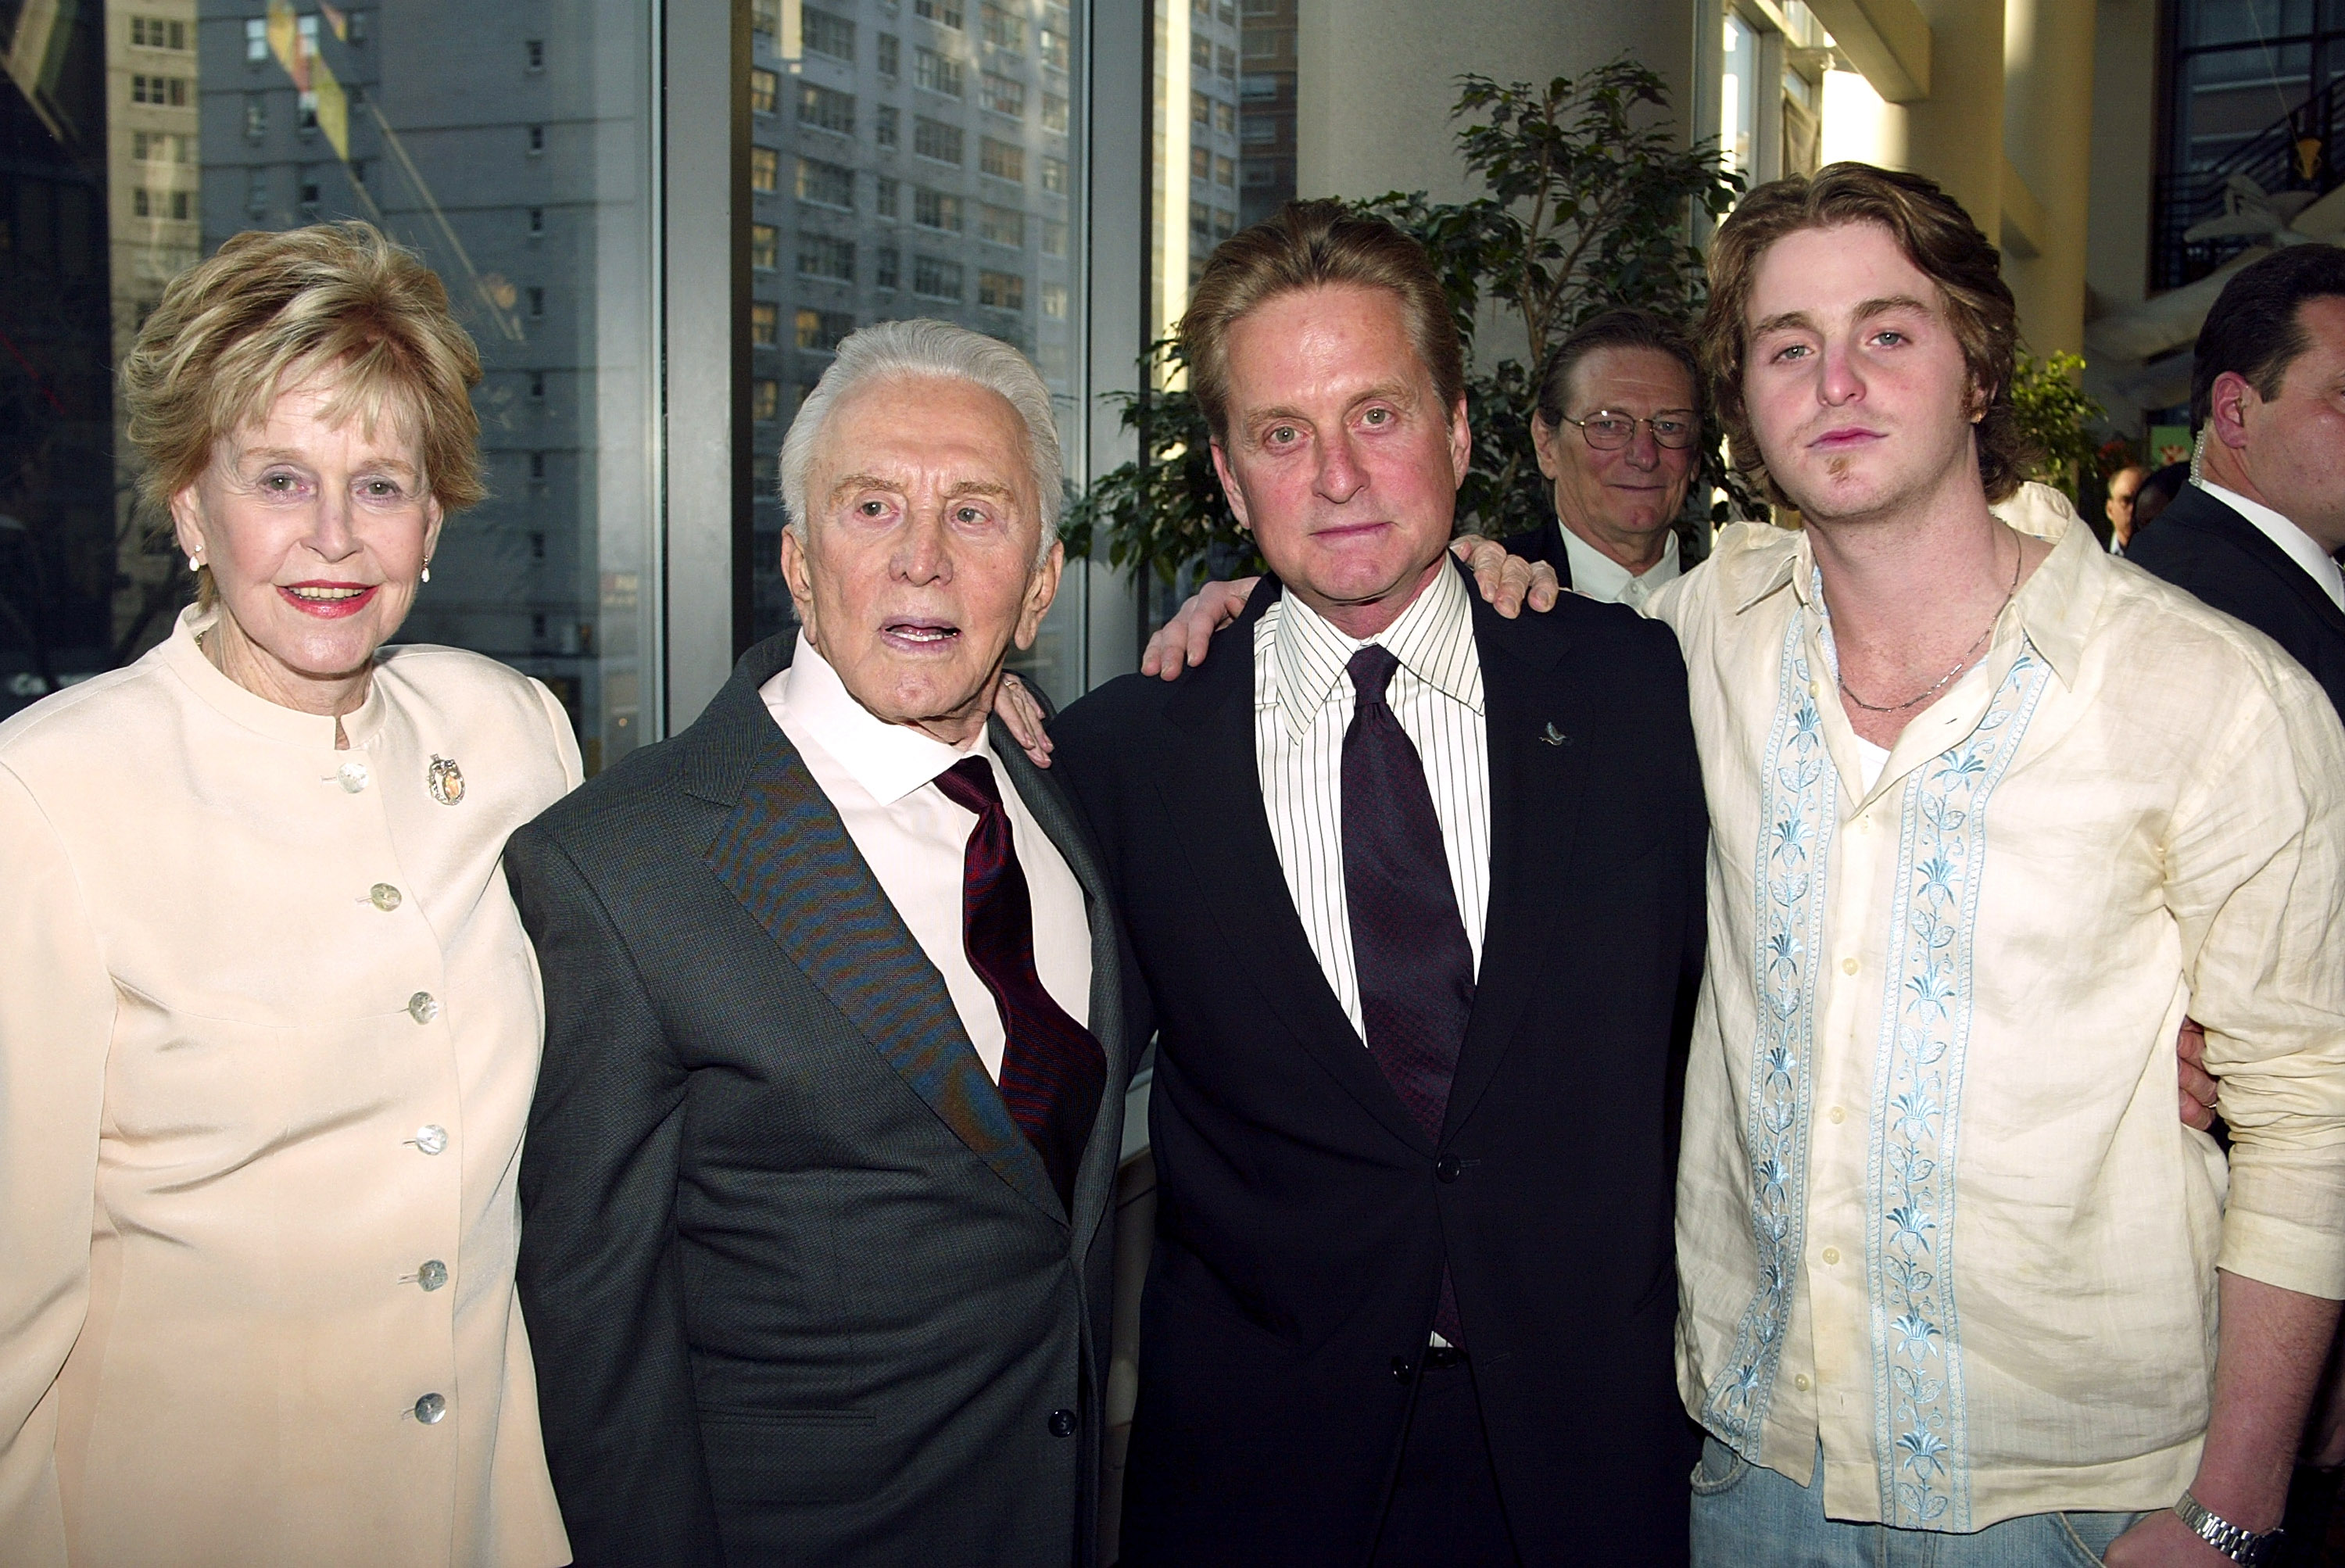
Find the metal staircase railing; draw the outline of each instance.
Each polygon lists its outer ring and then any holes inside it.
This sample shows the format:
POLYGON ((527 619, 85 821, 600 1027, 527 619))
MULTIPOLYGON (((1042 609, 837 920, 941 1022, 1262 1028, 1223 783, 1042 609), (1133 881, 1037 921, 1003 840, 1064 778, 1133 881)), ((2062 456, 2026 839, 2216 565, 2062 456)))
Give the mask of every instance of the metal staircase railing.
POLYGON ((2345 76, 2339 76, 2297 108, 2205 168, 2165 176, 2157 187, 2152 260, 2153 288, 2163 290, 2191 282, 2208 274, 2228 259, 2259 241, 2252 236, 2236 235, 2194 240, 2185 238, 2191 228, 2223 212, 2226 188, 2233 176, 2244 176, 2270 195, 2290 190, 2323 195, 2339 184, 2345 151, 2339 139, 2345 127, 2345 76))

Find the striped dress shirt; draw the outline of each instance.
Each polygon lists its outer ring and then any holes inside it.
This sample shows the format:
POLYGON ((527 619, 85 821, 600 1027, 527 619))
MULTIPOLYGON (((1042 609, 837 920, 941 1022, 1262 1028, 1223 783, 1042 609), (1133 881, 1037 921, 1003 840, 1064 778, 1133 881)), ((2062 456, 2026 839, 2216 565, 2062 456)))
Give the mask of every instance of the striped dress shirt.
POLYGON ((1488 770, 1482 677, 1466 588, 1458 575, 1446 566, 1386 629, 1365 641, 1350 638, 1289 593, 1269 606, 1254 630, 1255 750, 1266 815, 1287 885, 1313 952, 1355 1031, 1365 1037, 1345 894, 1342 832, 1342 746, 1355 704, 1346 664, 1356 649, 1376 642, 1400 661, 1387 689, 1386 702, 1422 759, 1467 939, 1478 973, 1485 921, 1490 844, 1488 770))

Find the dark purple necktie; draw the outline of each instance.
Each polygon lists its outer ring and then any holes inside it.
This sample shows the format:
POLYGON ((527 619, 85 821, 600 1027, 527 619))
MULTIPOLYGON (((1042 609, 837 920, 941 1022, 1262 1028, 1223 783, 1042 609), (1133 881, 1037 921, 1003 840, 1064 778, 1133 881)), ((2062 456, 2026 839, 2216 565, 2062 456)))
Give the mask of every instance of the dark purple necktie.
POLYGON ((1054 1001, 1038 979, 1030 890, 1013 849, 1012 831, 990 762, 980 756, 958 762, 934 781, 947 798, 978 816, 964 855, 964 946, 970 964, 996 999, 1007 1036, 999 1081, 1000 1091, 1013 1117, 1041 1156, 1055 1188, 1071 1216, 1074 1183, 1105 1084, 1104 1056, 1097 1040, 1054 1001))
MULTIPOLYGON (((1367 1047, 1400 1098, 1431 1140, 1437 1144, 1474 996, 1472 959, 1445 854, 1442 832, 1419 756, 1385 699, 1398 661, 1388 650, 1370 644, 1354 654, 1346 666, 1357 697, 1342 749, 1342 834, 1346 901, 1367 1047)), ((1461 1342, 1453 1291, 1445 1264, 1435 1328, 1447 1340, 1461 1342)))

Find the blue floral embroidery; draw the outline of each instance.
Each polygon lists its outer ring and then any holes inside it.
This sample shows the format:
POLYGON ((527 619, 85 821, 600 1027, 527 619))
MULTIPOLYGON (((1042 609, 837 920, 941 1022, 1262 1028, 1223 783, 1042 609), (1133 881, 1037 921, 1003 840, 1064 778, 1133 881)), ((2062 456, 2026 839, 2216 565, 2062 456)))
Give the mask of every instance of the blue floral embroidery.
POLYGON ((1893 1526, 1957 1532, 1971 1530, 1960 1326, 1954 1288, 1954 1172, 1964 1074, 1974 1001, 1973 941, 1985 857, 1988 799, 2018 748, 2049 672, 2040 657, 2025 646, 1979 724, 1964 740, 1915 770, 1903 788, 1899 852, 1900 880, 1875 1059, 1866 1190, 1878 1474, 1882 1520, 1893 1526))
POLYGON ((1709 1430, 1748 1456, 1758 1452, 1801 1262, 1805 1224, 1811 1053, 1813 1038, 1815 959, 1821 945, 1827 861, 1837 816, 1838 779, 1821 734, 1821 718, 1802 644, 1803 616, 1794 614, 1786 631, 1780 668, 1778 707, 1764 755, 1761 824, 1755 867, 1757 1019, 1748 1092, 1746 1142, 1752 1187, 1750 1222, 1760 1269, 1757 1288, 1741 1319, 1731 1358, 1706 1394, 1702 1420, 1709 1430))

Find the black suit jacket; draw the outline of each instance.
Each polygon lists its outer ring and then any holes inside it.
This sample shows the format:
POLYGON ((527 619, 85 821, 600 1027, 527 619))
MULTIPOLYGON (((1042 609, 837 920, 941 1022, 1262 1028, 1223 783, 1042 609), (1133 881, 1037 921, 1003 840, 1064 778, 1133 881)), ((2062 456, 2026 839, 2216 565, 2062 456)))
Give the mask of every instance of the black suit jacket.
POLYGON ((2130 540, 2124 557, 2274 638, 2314 676, 2341 716, 2345 716, 2345 613, 2286 552, 2237 511, 2198 485, 2187 484, 2176 499, 2130 540))
POLYGON ((1559 519, 1550 515, 1538 527, 1505 538, 1501 543, 1509 554, 1531 562, 1547 562, 1554 569, 1560 587, 1568 590, 1573 586, 1568 554, 1559 519))
POLYGON ((1671 1370, 1677 1298, 1670 1215, 1681 1042, 1703 944, 1701 875, 1707 827, 1680 653, 1668 629, 1623 608, 1568 597, 1551 614, 1507 622, 1475 602, 1490 756, 1491 876, 1485 953, 1441 1138, 1428 1141, 1390 1086, 1327 986, 1284 883, 1258 784, 1254 737, 1254 628, 1279 584, 1266 577, 1242 616, 1176 684, 1126 677, 1071 706, 1052 728, 1059 759, 1107 860, 1160 1033, 1150 1117, 1161 1207, 1143 1308, 1122 1535, 1126 1564, 1360 1564, 1372 1552, 1447 1260, 1510 1524, 1528 1564, 1683 1563, 1691 1445, 1671 1370))
POLYGON ((1106 1361, 1113 1248, 1109 1220, 1131 1044, 1122 1011, 1126 977, 1101 871, 1059 789, 996 732, 1010 778, 1085 889, 1093 934, 1091 1019, 1109 1070, 1070 1216, 975 1054, 946 991, 757 693, 793 646, 779 637, 752 649, 705 715, 678 738, 635 752, 514 835, 505 867, 543 971, 548 1022, 544 1062, 523 1157, 520 1290, 537 1366, 547 1458, 579 1564, 986 1564, 1066 1568, 1092 1558, 1101 1377, 1106 1361))

